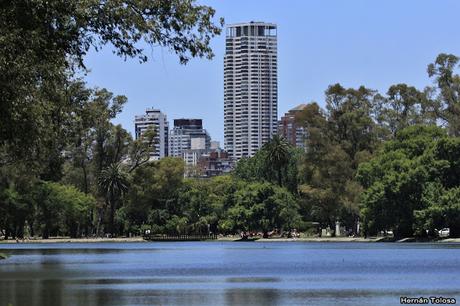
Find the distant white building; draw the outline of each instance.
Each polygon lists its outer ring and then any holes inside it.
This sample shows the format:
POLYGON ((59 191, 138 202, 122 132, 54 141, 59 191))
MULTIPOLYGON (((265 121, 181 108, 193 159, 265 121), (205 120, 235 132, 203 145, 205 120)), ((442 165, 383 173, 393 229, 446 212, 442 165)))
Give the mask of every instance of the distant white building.
POLYGON ((210 145, 210 149, 212 150, 216 150, 220 149, 220 142, 218 141, 211 141, 210 145))
POLYGON ((141 136, 148 128, 153 127, 156 132, 155 142, 154 149, 150 154, 151 160, 157 160, 162 158, 168 156, 169 126, 167 119, 167 116, 158 109, 148 108, 145 115, 135 116, 135 138, 139 139, 141 136))
POLYGON ((197 165, 200 158, 206 152, 205 150, 195 149, 187 149, 189 150, 184 150, 183 155, 183 159, 185 163, 186 166, 195 166, 197 165))

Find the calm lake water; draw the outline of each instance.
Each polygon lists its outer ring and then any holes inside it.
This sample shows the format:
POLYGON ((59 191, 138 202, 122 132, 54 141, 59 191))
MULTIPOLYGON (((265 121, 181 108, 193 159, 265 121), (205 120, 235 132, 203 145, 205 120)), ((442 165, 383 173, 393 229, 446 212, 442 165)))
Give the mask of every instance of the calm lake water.
POLYGON ((399 296, 432 296, 455 297, 460 304, 460 244, 430 244, 360 243, 305 243, 201 242, 153 243, 50 244, 34 244, 0 245, 0 252, 10 254, 10 258, 0 261, 0 305, 218 305, 399 305, 399 296))

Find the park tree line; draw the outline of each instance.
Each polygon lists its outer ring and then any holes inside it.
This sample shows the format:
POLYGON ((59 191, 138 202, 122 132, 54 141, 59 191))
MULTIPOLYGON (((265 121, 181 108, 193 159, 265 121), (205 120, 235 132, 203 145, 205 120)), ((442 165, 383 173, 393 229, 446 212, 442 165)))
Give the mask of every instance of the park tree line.
POLYGON ((215 11, 210 7, 198 4, 194 1, 173 0, 169 1, 102 1, 98 0, 84 1, 52 0, 13 1, 0 5, 0 168, 0 232, 7 237, 22 237, 25 231, 45 238, 51 235, 98 235, 115 231, 116 213, 127 190, 128 176, 148 161, 147 153, 152 144, 152 132, 135 142, 126 130, 110 122, 122 109, 127 100, 125 96, 118 96, 103 88, 88 88, 83 79, 88 72, 84 59, 90 49, 97 51, 109 44, 114 53, 124 59, 134 58, 142 62, 149 60, 143 49, 160 46, 176 54, 183 65, 194 57, 213 58, 213 53, 209 45, 211 38, 221 33, 223 20, 215 18, 215 11))
POLYGON ((284 138, 275 136, 251 158, 240 160, 231 174, 210 179, 184 178, 184 165, 181 159, 168 157, 156 162, 149 162, 149 153, 154 147, 155 130, 150 130, 136 141, 122 126, 111 123, 127 103, 127 98, 103 88, 89 88, 83 80, 87 71, 83 58, 91 48, 98 50, 108 43, 121 58, 137 58, 141 62, 148 60, 143 48, 158 45, 171 49, 184 64, 193 57, 213 58, 209 45, 210 39, 221 32, 223 21, 215 18, 213 9, 190 1, 41 1, 11 1, 0 7, 0 141, 0 235, 10 239, 28 236, 89 236, 142 234, 146 228, 157 234, 223 233, 232 234, 244 231, 268 232, 277 229, 281 232, 296 228, 305 232, 317 226, 334 228, 335 222, 340 221, 351 234, 356 234, 360 223, 363 235, 374 235, 382 231, 393 231, 396 236, 434 236, 437 228, 450 227, 452 235, 460 235, 459 147, 460 125, 460 77, 458 73, 459 57, 441 53, 426 70, 433 84, 421 90, 406 84, 394 84, 383 94, 367 87, 347 88, 337 83, 326 88, 324 107, 312 101, 295 119, 307 131, 306 150, 294 149, 284 138))
POLYGON ((305 230, 314 222, 319 223, 319 227, 334 229, 337 221, 346 227, 348 234, 358 234, 359 223, 362 235, 376 235, 382 232, 392 231, 396 237, 419 236, 436 236, 436 230, 449 227, 453 236, 460 236, 460 199, 457 192, 460 187, 459 149, 460 79, 458 72, 460 58, 450 54, 439 54, 433 63, 428 65, 427 73, 434 83, 421 90, 406 84, 391 85, 385 94, 363 86, 356 88, 346 88, 340 84, 333 84, 326 89, 324 108, 315 102, 309 103, 296 117, 297 124, 304 127, 307 132, 305 151, 294 149, 277 136, 253 157, 239 162, 234 174, 241 179, 254 182, 262 180, 284 187, 295 196, 300 220, 296 225, 305 230))
POLYGON ((361 223, 364 235, 375 235, 383 231, 392 231, 396 237, 419 236, 436 236, 436 230, 446 227, 451 228, 451 235, 459 236, 460 198, 456 197, 460 185, 459 164, 460 77, 458 73, 459 57, 449 54, 439 54, 433 63, 428 65, 427 71, 434 84, 421 90, 406 84, 397 84, 390 86, 385 95, 363 86, 356 88, 345 88, 339 84, 329 86, 325 93, 325 109, 313 102, 296 119, 308 130, 307 148, 299 163, 298 190, 300 194, 300 202, 307 206, 308 218, 332 227, 335 221, 340 221, 353 233, 357 228, 357 222, 361 223))

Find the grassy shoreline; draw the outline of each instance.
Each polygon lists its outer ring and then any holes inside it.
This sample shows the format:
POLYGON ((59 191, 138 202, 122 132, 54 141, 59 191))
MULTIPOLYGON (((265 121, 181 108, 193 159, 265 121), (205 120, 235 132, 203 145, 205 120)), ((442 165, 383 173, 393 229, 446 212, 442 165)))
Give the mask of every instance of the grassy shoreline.
MULTIPOLYGON (((30 244, 63 243, 133 243, 148 242, 141 237, 111 238, 69 238, 64 237, 60 238, 40 239, 30 239, 15 241, 17 240, 0 240, 0 244, 21 244, 25 243, 30 244)), ((366 238, 359 237, 355 238, 351 237, 305 237, 303 238, 272 238, 266 239, 262 238, 255 241, 256 242, 323 242, 376 242, 389 242, 384 238, 380 237, 366 238)), ((451 238, 435 241, 423 241, 426 243, 460 243, 460 238, 451 238)), ((239 240, 239 237, 223 237, 212 241, 225 242, 233 242, 239 240)))

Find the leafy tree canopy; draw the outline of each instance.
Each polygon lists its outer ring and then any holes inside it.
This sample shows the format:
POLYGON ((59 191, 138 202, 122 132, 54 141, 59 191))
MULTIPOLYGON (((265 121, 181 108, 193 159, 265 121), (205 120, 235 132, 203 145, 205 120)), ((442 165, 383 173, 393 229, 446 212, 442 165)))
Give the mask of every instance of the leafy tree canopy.
POLYGON ((84 68, 84 57, 92 47, 98 50, 106 44, 112 44, 114 53, 125 58, 136 57, 141 61, 147 61, 144 47, 165 47, 177 54, 181 63, 185 63, 192 57, 204 57, 211 58, 213 54, 209 44, 211 38, 220 33, 223 20, 213 21, 215 11, 210 7, 196 4, 193 0, 173 0, 169 1, 155 0, 108 1, 94 0, 75 1, 65 0, 44 1, 40 0, 22 1, 14 0, 3 2, 0 6, 0 107, 0 149, 8 153, 2 163, 20 159, 36 159, 36 155, 47 148, 55 138, 63 137, 61 127, 62 122, 76 112, 72 92, 69 92, 69 84, 77 74, 80 68, 84 68))
POLYGON ((411 236, 415 233, 419 235, 433 234, 435 228, 450 227, 453 235, 459 235, 458 223, 454 223, 459 217, 458 202, 453 199, 459 185, 458 178, 460 174, 460 139, 448 137, 444 129, 434 126, 412 126, 399 132, 394 140, 388 142, 380 152, 370 161, 361 165, 357 174, 357 178, 366 189, 362 196, 362 212, 365 228, 368 234, 374 234, 379 231, 392 229, 397 237, 411 236))

